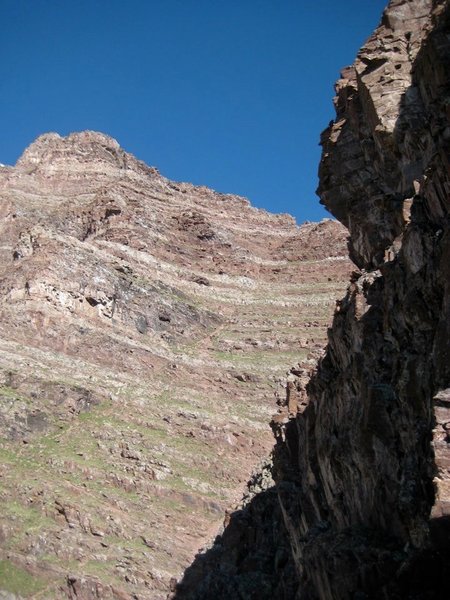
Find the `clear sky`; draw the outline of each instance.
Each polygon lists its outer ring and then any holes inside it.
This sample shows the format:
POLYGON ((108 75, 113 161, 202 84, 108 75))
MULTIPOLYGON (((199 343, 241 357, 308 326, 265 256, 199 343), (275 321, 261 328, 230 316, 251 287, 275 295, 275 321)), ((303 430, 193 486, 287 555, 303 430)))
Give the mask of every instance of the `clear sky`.
POLYGON ((26 146, 41 133, 55 131, 62 135, 85 129, 99 130, 116 138, 123 147, 171 179, 209 186, 217 190, 247 196, 254 205, 276 212, 290 212, 300 222, 328 217, 316 198, 319 135, 333 116, 333 85, 342 67, 352 62, 356 52, 378 23, 387 0, 0 0, 3 27, 0 41, 0 162, 13 165, 26 146))

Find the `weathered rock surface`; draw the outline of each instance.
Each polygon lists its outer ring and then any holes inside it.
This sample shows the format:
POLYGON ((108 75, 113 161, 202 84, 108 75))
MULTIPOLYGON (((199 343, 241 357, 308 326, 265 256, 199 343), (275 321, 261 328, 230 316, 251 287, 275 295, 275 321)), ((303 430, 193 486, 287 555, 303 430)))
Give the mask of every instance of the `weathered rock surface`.
POLYGON ((285 373, 292 361, 308 360, 322 348, 336 297, 343 292, 351 265, 346 257, 346 229, 333 220, 297 227, 291 217, 255 210, 245 199, 186 184, 172 182, 122 150, 112 138, 93 132, 82 132, 63 138, 53 133, 42 136, 26 150, 15 167, 0 167, 0 434, 0 589, 26 597, 163 599, 198 550, 214 536, 228 508, 235 505, 253 468, 272 448, 269 424, 275 391, 283 398, 285 373))
MULTIPOLYGON (((426 598, 445 596, 444 574, 449 564, 450 448, 446 431, 449 414, 446 399, 449 385, 449 195, 450 189, 449 166, 449 5, 445 2, 396 0, 390 3, 379 28, 363 47, 354 66, 346 70, 337 85, 336 120, 324 134, 320 192, 323 203, 349 227, 351 256, 364 272, 354 277, 346 297, 339 305, 329 337, 327 352, 308 387, 310 402, 304 413, 286 427, 290 490, 279 494, 300 580, 300 597, 328 599, 349 597, 426 598)), ((280 460, 280 475, 283 479, 283 464, 280 460)))
POLYGON ((348 293, 337 307, 326 352, 309 382, 306 370, 295 369, 289 378, 285 405, 272 423, 277 438, 273 469, 276 486, 255 496, 244 514, 246 521, 232 543, 235 524, 232 520, 210 552, 196 559, 174 597, 195 599, 232 598, 367 599, 430 599, 447 597, 450 560, 450 249, 449 207, 450 181, 450 3, 439 0, 391 0, 380 25, 361 50, 354 65, 344 70, 336 88, 336 119, 322 135, 323 154, 320 169, 320 200, 350 229, 350 255, 361 270, 353 273, 348 293), (254 572, 259 570, 261 585, 253 597, 245 586, 256 579, 254 572), (276 549, 291 549, 281 562, 276 557, 276 549), (217 594, 217 580, 222 582, 221 592, 217 594))

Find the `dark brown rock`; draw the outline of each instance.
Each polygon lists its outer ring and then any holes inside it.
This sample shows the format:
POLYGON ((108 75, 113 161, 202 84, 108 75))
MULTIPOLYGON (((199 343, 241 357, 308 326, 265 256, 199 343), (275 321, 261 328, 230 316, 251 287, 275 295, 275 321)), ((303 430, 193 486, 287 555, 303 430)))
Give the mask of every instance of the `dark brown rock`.
POLYGON ((328 349, 308 387, 309 403, 304 413, 285 426, 286 448, 279 451, 278 474, 280 487, 288 479, 294 486, 290 493, 280 493, 284 519, 295 554, 302 598, 334 599, 352 597, 419 598, 440 597, 450 546, 437 541, 438 522, 447 519, 450 495, 448 464, 450 456, 445 425, 448 417, 444 407, 448 383, 448 283, 449 185, 447 128, 449 123, 446 107, 449 100, 449 5, 444 2, 409 2, 398 0, 390 3, 377 30, 361 50, 356 61, 337 84, 336 120, 322 135, 320 199, 350 230, 350 255, 365 272, 354 277, 346 297, 339 304, 329 336, 328 349), (415 570, 422 559, 426 565, 433 555, 436 567, 417 584, 415 570), (292 515, 293 505, 298 506, 297 515, 292 515))

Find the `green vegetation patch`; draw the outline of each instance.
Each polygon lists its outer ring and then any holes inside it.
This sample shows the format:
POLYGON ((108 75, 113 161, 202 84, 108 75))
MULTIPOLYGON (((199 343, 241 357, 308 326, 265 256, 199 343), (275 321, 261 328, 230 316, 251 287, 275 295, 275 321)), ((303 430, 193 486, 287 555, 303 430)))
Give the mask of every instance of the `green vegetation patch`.
POLYGON ((11 593, 26 597, 30 597, 46 588, 47 582, 43 579, 32 574, 8 560, 0 560, 0 590, 5 590, 11 593))
POLYGON ((114 567, 117 561, 115 560, 102 561, 98 560, 90 560, 83 565, 83 575, 86 574, 89 576, 101 579, 103 583, 108 583, 112 584, 117 583, 120 579, 114 572, 114 567))
POLYGON ((12 400, 25 402, 26 404, 30 404, 31 402, 30 398, 26 397, 21 394, 15 389, 8 386, 0 386, 0 397, 8 398, 12 400))
POLYGON ((291 365, 293 361, 298 361, 304 359, 309 351, 305 349, 298 349, 286 351, 278 350, 271 351, 267 350, 247 352, 227 352, 218 350, 214 351, 215 358, 220 362, 224 361, 226 362, 258 369, 263 370, 268 367, 291 365))
MULTIPOLYGON (((3 501, 2 511, 3 509, 3 516, 9 520, 10 524, 14 526, 15 532, 4 544, 4 548, 16 548, 22 545, 26 535, 34 534, 44 530, 56 529, 57 525, 53 519, 43 514, 39 508, 30 506, 26 506, 15 500, 3 501)), ((0 578, 0 589, 2 589, 1 582, 1 575, 0 578)))

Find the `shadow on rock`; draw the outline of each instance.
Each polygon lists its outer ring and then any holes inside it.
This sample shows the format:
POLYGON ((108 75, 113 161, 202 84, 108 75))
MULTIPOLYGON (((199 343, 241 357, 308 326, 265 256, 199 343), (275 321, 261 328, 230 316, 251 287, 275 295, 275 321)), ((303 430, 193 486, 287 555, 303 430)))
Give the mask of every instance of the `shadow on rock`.
POLYGON ((238 600, 271 600, 275 599, 284 600, 295 598, 297 590, 297 581, 286 532, 283 526, 275 486, 255 495, 247 505, 226 517, 224 532, 216 538, 213 545, 206 551, 197 555, 193 563, 186 571, 183 578, 170 596, 171 600, 233 599, 238 600))

